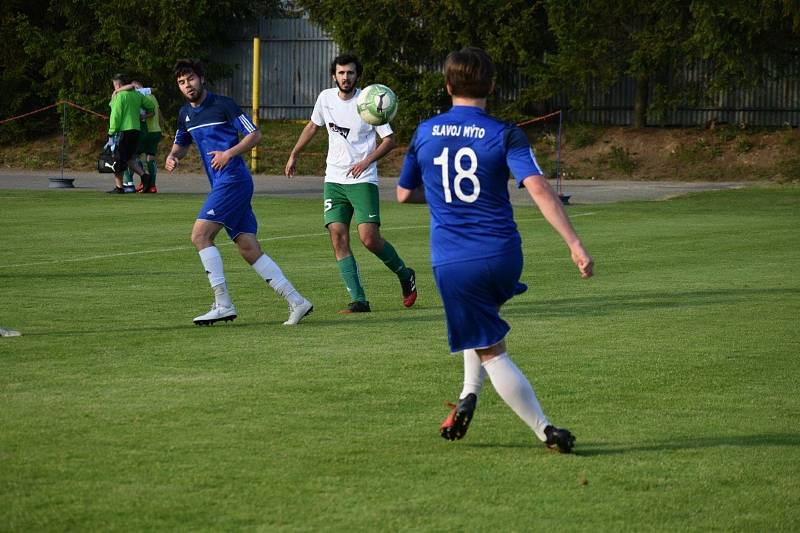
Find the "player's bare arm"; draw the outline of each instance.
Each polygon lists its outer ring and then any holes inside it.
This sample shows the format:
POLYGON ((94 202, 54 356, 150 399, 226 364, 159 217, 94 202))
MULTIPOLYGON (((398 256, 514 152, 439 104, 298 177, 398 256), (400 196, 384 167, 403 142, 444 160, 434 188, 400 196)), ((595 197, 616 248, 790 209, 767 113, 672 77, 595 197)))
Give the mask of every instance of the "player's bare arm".
POLYGON ((294 176, 296 171, 296 164, 297 156, 311 140, 319 128, 319 126, 312 121, 309 121, 301 133, 296 144, 292 150, 285 166, 285 175, 290 178, 294 176))
POLYGON ((224 168, 231 159, 250 150, 260 142, 262 135, 260 130, 256 130, 241 138, 240 142, 234 146, 224 151, 212 151, 207 154, 212 156, 211 165, 213 169, 218 170, 224 168))
POLYGON ((560 200, 544 177, 540 175, 534 175, 526 178, 523 182, 531 197, 549 223, 561 236, 569 247, 572 260, 579 269, 581 277, 588 278, 592 276, 594 261, 583 246, 572 225, 566 213, 560 200))
POLYGON ((180 161, 187 153, 189 147, 176 144, 173 144, 170 153, 167 155, 165 163, 165 169, 171 172, 178 167, 180 161))
POLYGON ((382 138, 380 144, 365 158, 350 169, 349 174, 354 178, 358 178, 372 163, 381 159, 397 146, 394 133, 382 138))
POLYGON ((422 204, 427 203, 423 185, 414 189, 407 189, 398 185, 396 189, 397 200, 401 203, 413 203, 422 204))

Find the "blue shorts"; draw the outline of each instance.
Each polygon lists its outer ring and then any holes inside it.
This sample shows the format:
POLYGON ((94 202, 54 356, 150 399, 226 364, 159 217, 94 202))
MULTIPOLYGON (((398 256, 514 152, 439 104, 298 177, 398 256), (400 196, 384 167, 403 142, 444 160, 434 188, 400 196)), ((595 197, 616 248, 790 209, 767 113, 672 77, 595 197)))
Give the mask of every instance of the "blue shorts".
POLYGON ((241 233, 247 233, 256 234, 258 225, 251 206, 251 202, 253 191, 253 181, 240 181, 238 182, 226 182, 215 184, 209 193, 206 200, 198 214, 197 219, 215 222, 223 225, 230 238, 234 239, 241 233))
POLYGON ((503 340, 511 327, 499 316, 499 308, 520 291, 519 279, 522 271, 523 261, 521 248, 500 256, 466 262, 451 263, 434 267, 434 277, 444 305, 448 334, 448 340, 451 352, 489 347, 503 340))

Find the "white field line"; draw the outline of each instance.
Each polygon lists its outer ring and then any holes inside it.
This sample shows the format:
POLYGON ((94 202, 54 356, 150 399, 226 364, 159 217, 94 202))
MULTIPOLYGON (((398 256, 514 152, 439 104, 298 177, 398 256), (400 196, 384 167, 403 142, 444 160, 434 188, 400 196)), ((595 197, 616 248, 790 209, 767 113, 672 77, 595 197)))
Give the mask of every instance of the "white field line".
MULTIPOLYGON (((175 247, 114 253, 90 256, 85 256, 76 258, 13 264, 0 265, 0 269, 11 268, 17 268, 48 265, 66 263, 85 262, 120 257, 172 252, 190 250, 194 247, 187 245, 175 247)), ((259 239, 260 242, 328 236, 327 232, 304 234, 280 236, 263 238, 259 239)), ((382 232, 392 231, 428 228, 428 225, 418 225, 416 226, 390 227, 381 227, 382 232)), ((534 218, 528 219, 522 218, 516 220, 517 222, 538 221, 544 221, 544 218, 534 218)), ((594 215, 596 213, 591 212, 571 215, 571 218, 594 215)), ((216 246, 228 246, 235 243, 229 241, 216 246)))

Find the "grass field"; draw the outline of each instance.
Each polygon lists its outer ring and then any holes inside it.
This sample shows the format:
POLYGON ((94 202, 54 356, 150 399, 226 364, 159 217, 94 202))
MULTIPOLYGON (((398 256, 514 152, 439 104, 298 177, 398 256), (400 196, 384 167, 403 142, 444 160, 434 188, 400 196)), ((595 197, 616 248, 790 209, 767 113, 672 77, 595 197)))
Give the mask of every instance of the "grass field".
POLYGON ((109 196, 92 192, 0 191, 3 245, 0 251, 0 325, 22 331, 23 337, 0 339, 0 531, 103 530, 573 531, 797 531, 800 527, 800 332, 800 252, 800 188, 717 191, 668 201, 570 207, 574 222, 596 260, 596 278, 580 280, 562 243, 533 207, 515 209, 527 253, 524 277, 532 289, 508 304, 503 314, 513 327, 508 340, 511 355, 530 378, 549 417, 578 435, 576 455, 560 455, 547 451, 486 384, 468 437, 452 444, 438 437, 438 426, 461 388, 461 358, 448 356, 442 310, 429 270, 426 207, 384 204, 384 234, 418 272, 419 302, 412 310, 402 308, 398 281, 359 245, 355 248, 374 313, 354 317, 335 314, 347 301, 321 222, 319 201, 255 198, 263 245, 317 309, 297 328, 282 327, 287 308, 239 257, 225 238, 219 241, 239 318, 230 324, 198 329, 190 321, 212 302, 206 279, 187 237, 202 197, 189 195, 109 196))

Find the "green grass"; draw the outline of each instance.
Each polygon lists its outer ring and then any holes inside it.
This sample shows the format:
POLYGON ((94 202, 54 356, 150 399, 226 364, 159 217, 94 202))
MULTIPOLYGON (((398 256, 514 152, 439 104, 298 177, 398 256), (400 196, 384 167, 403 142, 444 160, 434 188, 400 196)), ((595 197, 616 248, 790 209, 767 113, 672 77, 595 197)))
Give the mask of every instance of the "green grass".
POLYGON ((577 455, 548 453, 486 383, 469 436, 453 444, 438 438, 438 426, 461 387, 461 358, 448 356, 441 306, 429 270, 426 207, 383 204, 384 234, 417 271, 420 297, 414 309, 402 309, 398 281, 358 244, 355 250, 374 312, 360 317, 335 314, 347 301, 321 221, 319 201, 254 198, 264 247, 317 308, 307 321, 294 329, 281 326, 287 310, 222 237, 219 241, 239 318, 230 324, 198 329, 190 321, 212 301, 206 278, 187 237, 202 197, 189 195, 111 198, 89 191, 0 191, 4 234, 0 257, 0 326, 21 330, 23 337, 0 339, 0 530, 322 530, 539 531, 543 530, 792 531, 800 530, 800 408, 798 238, 800 191, 796 187, 713 192, 668 201, 570 207, 572 218, 597 262, 595 279, 580 280, 561 242, 532 207, 515 209, 527 254, 523 279, 532 289, 508 304, 503 314, 513 327, 508 339, 510 354, 530 378, 549 417, 577 434, 577 455))

